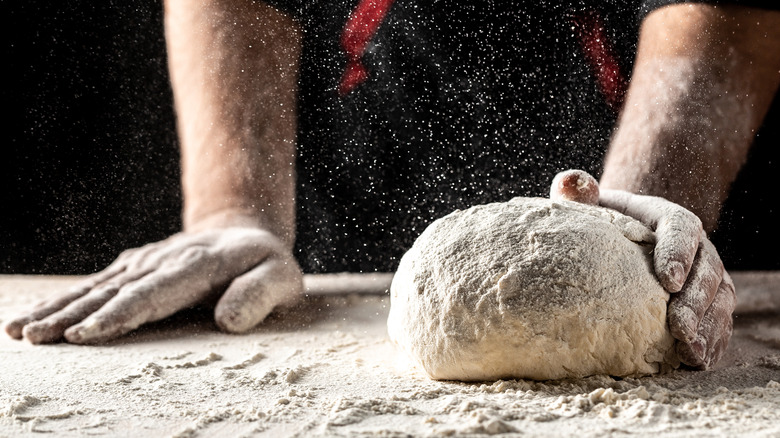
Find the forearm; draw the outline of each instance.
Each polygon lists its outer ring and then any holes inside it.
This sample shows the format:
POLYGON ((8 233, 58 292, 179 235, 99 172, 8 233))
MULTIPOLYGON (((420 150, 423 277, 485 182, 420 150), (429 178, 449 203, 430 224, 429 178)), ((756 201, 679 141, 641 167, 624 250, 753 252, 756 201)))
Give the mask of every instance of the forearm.
POLYGON ((166 5, 166 34, 171 79, 177 116, 182 159, 182 180, 184 199, 184 230, 237 225, 256 226, 270 231, 291 246, 294 239, 295 221, 295 162, 296 98, 301 31, 292 19, 266 5, 231 1, 206 1, 167 0, 166 5))
POLYGON ((720 207, 746 156, 752 140, 766 113, 780 81, 780 13, 746 8, 683 4, 663 8, 651 13, 643 23, 637 57, 626 102, 608 153, 601 182, 602 187, 664 197, 690 209, 701 218, 707 231, 715 227, 720 207))

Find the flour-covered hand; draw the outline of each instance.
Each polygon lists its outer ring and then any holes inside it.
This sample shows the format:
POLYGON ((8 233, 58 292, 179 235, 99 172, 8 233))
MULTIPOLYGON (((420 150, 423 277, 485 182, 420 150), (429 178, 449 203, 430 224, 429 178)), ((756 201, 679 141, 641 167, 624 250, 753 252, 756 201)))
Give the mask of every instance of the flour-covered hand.
POLYGON ((640 221, 655 231, 654 264, 656 275, 664 288, 672 294, 668 308, 668 323, 671 333, 678 341, 676 348, 682 362, 690 366, 703 369, 709 368, 719 360, 725 351, 731 336, 733 327, 732 314, 736 304, 736 299, 734 286, 713 244, 708 240, 698 217, 686 209, 663 198, 639 195, 619 190, 599 189, 593 178, 581 171, 565 171, 554 178, 550 195, 551 199, 563 199, 593 204, 592 200, 595 193, 601 206, 616 210, 640 221))
POLYGON ((714 246, 708 239, 697 216, 683 207, 659 197, 644 196, 616 190, 601 190, 600 205, 620 211, 639 220, 655 231, 657 240, 654 252, 654 262, 656 273, 662 285, 672 294, 668 309, 668 322, 672 335, 678 340, 677 351, 683 363, 696 368, 707 369, 716 363, 726 350, 733 328, 732 313, 737 303, 734 286, 714 246))
POLYGON ((6 324, 5 330, 13 338, 24 338, 35 344, 65 340, 74 343, 99 343, 118 337, 148 322, 156 321, 221 294, 215 309, 215 319, 220 328, 229 332, 243 332, 249 330, 265 318, 275 306, 295 299, 302 292, 302 274, 289 249, 271 233, 253 228, 234 227, 178 234, 162 241, 124 252, 105 270, 89 277, 62 295, 40 303, 31 310, 6 324))

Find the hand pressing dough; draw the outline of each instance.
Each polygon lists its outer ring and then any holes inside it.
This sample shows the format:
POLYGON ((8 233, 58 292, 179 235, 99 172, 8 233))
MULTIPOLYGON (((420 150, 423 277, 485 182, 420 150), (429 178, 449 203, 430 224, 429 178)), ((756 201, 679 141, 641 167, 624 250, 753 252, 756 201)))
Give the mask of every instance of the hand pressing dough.
POLYGON ((516 198, 508 202, 483 205, 452 213, 432 223, 403 257, 391 287, 391 308, 388 320, 389 335, 431 378, 469 381, 505 378, 548 379, 575 378, 598 374, 621 376, 657 373, 666 365, 679 365, 665 319, 669 296, 653 274, 652 257, 654 233, 636 220, 604 208, 571 202, 534 198, 516 198))

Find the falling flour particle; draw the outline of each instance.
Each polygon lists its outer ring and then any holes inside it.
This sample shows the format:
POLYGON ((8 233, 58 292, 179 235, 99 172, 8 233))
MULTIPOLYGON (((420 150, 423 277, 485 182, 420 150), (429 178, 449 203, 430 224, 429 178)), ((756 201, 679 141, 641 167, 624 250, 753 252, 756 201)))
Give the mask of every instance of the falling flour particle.
POLYGON ((621 376, 656 373, 667 365, 675 367, 679 364, 666 323, 667 293, 657 281, 652 269, 653 233, 638 221, 607 209, 565 201, 558 202, 536 198, 516 198, 508 202, 484 205, 453 213, 432 223, 403 257, 391 287, 391 308, 388 320, 389 335, 431 378, 473 381, 503 378, 554 379, 603 374, 621 376))

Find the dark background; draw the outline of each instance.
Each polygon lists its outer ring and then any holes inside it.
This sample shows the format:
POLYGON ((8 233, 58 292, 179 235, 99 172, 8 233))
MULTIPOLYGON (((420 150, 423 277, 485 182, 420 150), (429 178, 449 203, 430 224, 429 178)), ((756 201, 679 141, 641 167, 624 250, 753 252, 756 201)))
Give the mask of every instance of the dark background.
POLYGON ((1 2, 0 15, 2 19, 5 86, 0 92, 5 109, 0 177, 0 273, 84 274, 103 267, 124 249, 163 238, 180 229, 180 195, 178 159, 172 98, 167 74, 161 0, 122 2, 67 1, 61 2, 36 0, 24 2, 1 2))
MULTIPOLYGON (((40 0, 0 4, 5 81, 0 96, 5 106, 2 157, 0 164, 0 273, 41 274, 85 274, 105 267, 123 250, 161 239, 181 229, 178 151, 171 91, 167 74, 161 0, 90 2, 83 1, 53 2, 40 0)), ((780 199, 777 195, 776 175, 780 153, 779 123, 771 123, 760 132, 748 166, 743 170, 724 211, 722 225, 713 238, 729 269, 780 269, 780 258, 774 249, 780 242, 780 199)), ((780 120, 780 106, 776 100, 769 120, 780 120)))

